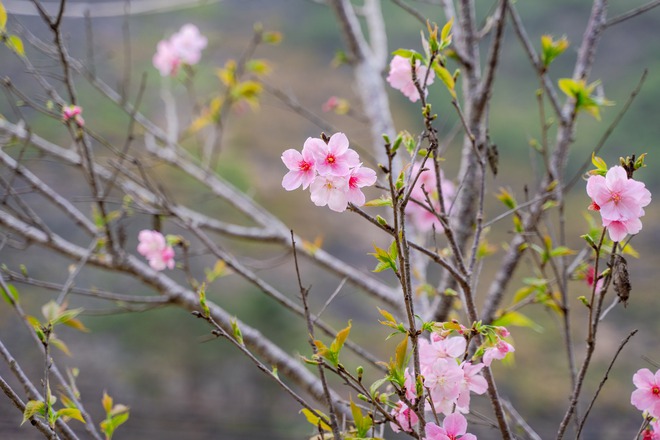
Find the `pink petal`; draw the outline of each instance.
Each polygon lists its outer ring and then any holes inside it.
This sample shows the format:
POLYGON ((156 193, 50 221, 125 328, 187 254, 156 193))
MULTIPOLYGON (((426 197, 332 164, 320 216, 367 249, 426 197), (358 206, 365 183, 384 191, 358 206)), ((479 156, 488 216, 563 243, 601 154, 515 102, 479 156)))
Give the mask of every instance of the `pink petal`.
POLYGON ((448 415, 443 422, 443 426, 449 436, 453 435, 455 436, 465 434, 467 427, 467 422, 465 418, 462 414, 458 413, 453 413, 448 415))
POLYGON ((627 234, 627 229, 622 221, 612 221, 603 219, 603 225, 606 226, 611 240, 615 242, 619 242, 623 240, 627 234))
POLYGON ((364 193, 358 188, 349 188, 347 195, 347 201, 359 207, 365 205, 366 199, 364 193))
POLYGON ((631 404, 641 411, 645 411, 656 403, 658 399, 652 392, 647 389, 636 389, 631 395, 631 404))
POLYGON ((358 153, 351 149, 349 149, 345 151, 345 152, 342 156, 342 158, 349 167, 355 167, 359 165, 360 161, 358 153))
POLYGON ((642 368, 636 372, 633 376, 633 381, 634 385, 638 388, 652 388, 656 383, 656 378, 654 374, 650 370, 646 368, 642 368))
POLYGON ((589 177, 587 181, 587 185, 586 189, 587 193, 598 205, 602 205, 606 203, 611 198, 611 194, 606 184, 605 177, 598 175, 589 177))
POLYGON ((605 178, 607 186, 612 192, 622 187, 628 179, 627 174, 624 168, 620 166, 614 166, 607 171, 605 178))
POLYGON ((427 440, 443 440, 447 438, 445 430, 432 422, 426 424, 425 433, 426 431, 427 440))
POLYGON ((283 162, 289 170, 299 170, 300 163, 303 159, 303 155, 295 149, 288 149, 283 152, 281 158, 283 162))
POLYGON ((305 176, 303 172, 291 170, 284 176, 282 181, 282 185, 285 190, 290 191, 297 189, 303 183, 303 179, 305 176))
POLYGON ((332 135, 328 142, 328 147, 330 152, 338 156, 344 154, 348 150, 349 146, 349 141, 344 133, 339 132, 332 135))

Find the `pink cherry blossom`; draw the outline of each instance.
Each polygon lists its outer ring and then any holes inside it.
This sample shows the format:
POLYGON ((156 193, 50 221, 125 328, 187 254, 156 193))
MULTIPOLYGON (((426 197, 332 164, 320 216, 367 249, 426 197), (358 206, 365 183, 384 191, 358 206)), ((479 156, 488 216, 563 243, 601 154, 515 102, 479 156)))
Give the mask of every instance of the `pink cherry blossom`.
POLYGON ((476 436, 467 432, 467 421, 463 415, 459 413, 453 413, 446 416, 441 427, 431 422, 426 425, 426 440, 456 440, 460 438, 462 440, 477 440, 476 436))
POLYGON ((176 33, 170 37, 170 41, 175 52, 181 61, 186 64, 191 65, 197 64, 201 58, 201 51, 206 47, 208 42, 207 38, 200 34, 199 30, 194 24, 186 24, 176 33))
MULTIPOLYGON (((405 432, 409 432, 413 431, 413 426, 418 423, 419 419, 415 412, 410 408, 403 402, 399 400, 396 407, 392 410, 391 414, 401 426, 405 432)), ((390 426, 392 430, 396 433, 400 432, 401 428, 395 422, 390 422, 390 426)))
POLYGON ((181 63, 181 60, 170 40, 161 40, 157 46, 157 51, 152 60, 153 64, 159 71, 162 76, 170 76, 176 74, 181 63))
POLYGON ((660 369, 654 374, 649 370, 644 368, 637 371, 633 377, 633 382, 637 388, 631 395, 631 404, 641 411, 646 411, 651 415, 656 418, 660 417, 660 369))
POLYGON ((458 336, 444 339, 434 340, 433 337, 430 342, 424 339, 419 339, 419 351, 420 363, 422 367, 422 371, 432 368, 436 361, 439 359, 449 358, 454 359, 464 355, 466 348, 466 340, 462 337, 458 336))
POLYGON ((603 218, 611 220, 626 220, 644 215, 643 207, 647 206, 651 200, 651 194, 645 187, 644 183, 632 179, 628 179, 627 174, 624 168, 620 166, 615 166, 609 169, 605 177, 599 175, 591 176, 587 182, 587 193, 597 205, 603 218))
POLYGON ((349 141, 344 133, 335 133, 330 138, 327 144, 318 138, 311 146, 316 162, 317 172, 322 176, 339 176, 343 177, 348 175, 352 167, 356 167, 360 164, 359 155, 353 150, 349 148, 349 141))
POLYGON ((346 177, 334 176, 319 176, 310 184, 311 200, 318 206, 323 206, 327 205, 332 210, 338 212, 342 212, 346 210, 348 203, 347 195, 348 189, 348 180, 346 177))
MULTIPOLYGON (((410 201, 406 206, 406 213, 419 232, 429 232, 434 226, 437 231, 442 231, 443 227, 435 214, 440 212, 439 195, 437 191, 437 180, 434 170, 426 169, 419 175, 410 195, 416 201, 410 201), (434 212, 430 212, 427 208, 426 194, 428 194, 434 212)), ((441 188, 443 196, 445 211, 448 211, 455 196, 455 185, 450 181, 445 179, 441 172, 441 188)), ((420 168, 420 164, 416 164, 412 167, 411 174, 413 179, 419 172, 420 168)))
POLYGON ((357 206, 363 206, 365 203, 365 196, 361 189, 363 187, 373 185, 376 181, 377 177, 375 171, 369 168, 363 167, 360 164, 352 169, 349 175, 348 186, 347 201, 357 206))
POLYGON ((464 374, 463 370, 454 359, 442 358, 435 361, 431 369, 427 370, 425 373, 424 385, 429 388, 436 411, 447 414, 453 411, 453 406, 460 393, 460 388, 464 378, 464 374))
POLYGON ((314 142, 314 138, 308 138, 303 147, 302 154, 294 149, 288 149, 282 155, 281 159, 290 171, 284 177, 282 181, 282 186, 288 191, 294 190, 300 186, 305 189, 314 181, 316 174, 315 162, 310 145, 314 142))
POLYGON ((82 108, 78 106, 74 105, 70 105, 62 108, 62 117, 65 123, 72 120, 80 127, 84 126, 85 122, 82 116, 82 108))
POLYGON ((508 352, 514 352, 515 350, 513 346, 504 340, 500 340, 495 346, 487 348, 483 356, 483 362, 486 366, 490 366, 493 360, 497 359, 498 360, 504 359, 508 352))
POLYGON ((168 39, 162 40, 158 43, 156 54, 152 57, 153 64, 159 71, 162 76, 171 76, 176 74, 180 65, 184 64, 191 65, 197 64, 201 58, 201 52, 207 45, 207 38, 201 35, 197 27, 191 24, 185 24, 178 32, 174 34, 168 39))
POLYGON ((633 218, 626 220, 612 220, 603 218, 603 226, 607 228, 611 240, 617 242, 623 240, 627 234, 633 235, 639 233, 642 228, 642 224, 640 218, 633 218))
POLYGON ((642 440, 660 440, 660 421, 656 419, 650 422, 649 427, 643 433, 642 440))
POLYGON ((607 228, 611 239, 615 241, 621 241, 628 234, 637 234, 642 228, 642 224, 639 218, 644 215, 644 208, 651 202, 651 194, 643 183, 629 178, 624 168, 620 166, 615 166, 609 169, 605 177, 599 175, 591 176, 587 182, 587 194, 593 199, 589 208, 600 212, 603 222, 603 226, 607 228))
POLYGON ((174 257, 175 255, 173 248, 167 244, 166 238, 160 232, 153 230, 142 230, 138 236, 139 244, 136 250, 149 261, 149 265, 155 270, 160 271, 166 268, 173 269, 175 265, 174 257))
MULTIPOLYGON (((420 99, 419 92, 413 81, 412 72, 412 67, 410 59, 395 54, 390 63, 390 70, 387 79, 388 83, 394 88, 400 91, 409 99, 414 102, 420 99)), ((416 59, 415 68, 416 74, 419 84, 423 86, 426 75, 428 70, 426 66, 422 66, 420 61, 416 59)), ((433 70, 431 70, 428 76, 427 85, 433 84, 435 76, 433 70)))
MULTIPOLYGON (((592 288, 593 288, 595 278, 596 278, 595 270, 594 266, 590 265, 587 269, 586 271, 585 280, 588 286, 592 288)), ((602 278, 597 281, 595 289, 596 293, 599 293, 603 285, 604 279, 603 280, 602 278)))
POLYGON ((462 412, 466 413, 469 412, 470 398, 470 391, 480 395, 486 392, 488 385, 484 377, 479 374, 485 365, 481 363, 473 365, 471 362, 465 362, 461 364, 464 374, 464 378, 460 388, 460 393, 457 399, 457 409, 462 412))

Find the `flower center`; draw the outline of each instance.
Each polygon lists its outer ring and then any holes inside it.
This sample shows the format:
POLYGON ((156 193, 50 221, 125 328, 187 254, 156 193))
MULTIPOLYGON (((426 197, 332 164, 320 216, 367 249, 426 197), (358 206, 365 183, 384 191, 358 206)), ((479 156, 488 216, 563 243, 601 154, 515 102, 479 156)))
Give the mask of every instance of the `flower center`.
POLYGON ((653 395, 658 396, 660 395, 660 387, 656 385, 654 386, 653 386, 651 390, 653 395))
POLYGON ((302 171, 309 171, 311 167, 311 164, 305 161, 302 161, 299 166, 299 169, 302 171))
POLYGON ((612 201, 616 204, 618 204, 621 200, 622 198, 620 194, 618 193, 613 193, 612 196, 612 201))
POLYGON ((336 159, 334 155, 328 155, 326 161, 327 163, 332 164, 336 162, 336 159))

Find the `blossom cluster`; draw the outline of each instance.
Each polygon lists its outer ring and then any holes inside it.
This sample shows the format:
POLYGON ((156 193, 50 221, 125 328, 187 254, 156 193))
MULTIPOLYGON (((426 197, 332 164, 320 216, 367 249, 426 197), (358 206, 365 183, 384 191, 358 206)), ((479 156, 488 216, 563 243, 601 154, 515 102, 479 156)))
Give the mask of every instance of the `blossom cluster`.
POLYGON ((605 176, 597 175, 589 177, 587 184, 587 193, 593 201, 589 208, 600 212, 603 226, 607 228, 610 238, 616 242, 622 241, 627 234, 637 234, 642 228, 640 217, 644 215, 644 208, 651 202, 651 194, 643 183, 628 177, 626 170, 620 166, 614 166, 608 170, 605 176))
POLYGON ((139 244, 136 250, 147 259, 152 269, 159 271, 166 269, 173 269, 175 265, 174 257, 175 253, 172 247, 168 242, 167 238, 160 232, 153 230, 142 230, 138 236, 139 244))
POLYGON ((318 206, 328 206, 331 210, 342 212, 346 209, 349 203, 359 206, 365 205, 365 196, 361 188, 373 185, 376 181, 376 172, 369 168, 363 167, 357 152, 349 148, 349 141, 344 133, 334 133, 327 142, 319 138, 308 138, 303 145, 302 153, 292 148, 284 151, 281 158, 289 171, 282 180, 282 186, 288 191, 294 190, 301 186, 305 189, 310 188, 311 200, 318 206))
MULTIPOLYGON (((423 169, 417 179, 411 193, 412 200, 406 206, 406 213, 419 232, 427 232, 435 228, 436 231, 442 231, 443 228, 436 214, 440 212, 440 208, 439 195, 437 189, 437 178, 436 174, 433 170, 423 169), (427 194, 428 199, 431 203, 432 213, 428 208, 427 194)), ((456 192, 454 184, 448 180, 440 172, 440 188, 442 192, 445 212, 448 212, 454 199, 456 192)), ((413 179, 420 171, 420 165, 416 164, 412 166, 411 175, 413 179)))
MULTIPOLYGON (((471 393, 482 394, 486 391, 488 386, 485 379, 479 372, 494 359, 501 359, 509 352, 515 351, 512 346, 500 338, 509 334, 505 327, 497 327, 496 343, 486 349, 483 356, 483 363, 474 363, 463 360, 467 347, 467 339, 462 336, 446 336, 433 332, 429 340, 423 339, 419 340, 419 351, 420 365, 424 388, 429 390, 433 408, 427 404, 425 409, 444 414, 445 418, 442 427, 434 423, 427 423, 426 428, 426 440, 443 440, 447 438, 477 439, 471 434, 466 434, 467 423, 463 414, 469 412, 471 393)), ((391 414, 399 424, 391 423, 391 427, 396 433, 402 429, 411 432, 419 420, 414 411, 403 401, 398 401, 391 414)), ((406 369, 405 396, 408 401, 414 404, 417 397, 414 376, 406 369)))
MULTIPOLYGON (((396 54, 390 62, 390 68, 387 80, 390 86, 402 92, 410 101, 415 102, 420 99, 419 91, 414 83, 412 65, 410 59, 396 54)), ((434 72, 421 64, 420 60, 415 60, 415 75, 420 85, 423 86, 425 81, 427 86, 433 83, 435 76, 434 72)), ((424 90, 426 97, 427 90, 424 90)))
POLYGON ((208 42, 207 38, 200 34, 199 30, 194 24, 186 24, 176 33, 172 35, 169 39, 161 40, 157 46, 157 51, 152 60, 155 68, 157 68, 162 76, 168 76, 175 75, 182 64, 195 65, 201 60, 201 51, 206 47, 208 42))

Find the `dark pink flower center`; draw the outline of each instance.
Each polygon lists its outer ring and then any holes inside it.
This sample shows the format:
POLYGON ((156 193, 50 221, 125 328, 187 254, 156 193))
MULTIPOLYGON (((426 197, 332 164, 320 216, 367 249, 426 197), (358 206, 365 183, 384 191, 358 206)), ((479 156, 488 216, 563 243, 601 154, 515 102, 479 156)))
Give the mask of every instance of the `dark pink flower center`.
POLYGON ((350 188, 354 188, 358 187, 358 178, 354 176, 351 176, 349 179, 349 186, 350 188))
POLYGON ((309 171, 311 167, 311 165, 310 163, 303 160, 304 161, 301 161, 299 165, 299 169, 302 171, 309 171))
POLYGON ((614 203, 617 204, 621 201, 622 198, 620 194, 618 193, 612 193, 611 198, 614 203))
POLYGON ((653 395, 658 396, 660 395, 660 388, 658 385, 654 385, 651 390, 653 395))
POLYGON ((326 161, 328 164, 332 164, 336 162, 336 159, 334 155, 328 155, 326 159, 326 161))
POLYGON ((596 211, 600 211, 600 206, 594 201, 592 201, 588 208, 590 210, 596 211))

